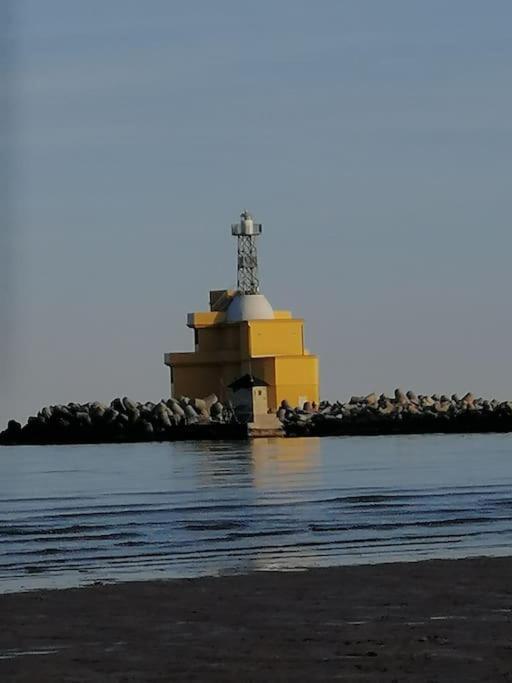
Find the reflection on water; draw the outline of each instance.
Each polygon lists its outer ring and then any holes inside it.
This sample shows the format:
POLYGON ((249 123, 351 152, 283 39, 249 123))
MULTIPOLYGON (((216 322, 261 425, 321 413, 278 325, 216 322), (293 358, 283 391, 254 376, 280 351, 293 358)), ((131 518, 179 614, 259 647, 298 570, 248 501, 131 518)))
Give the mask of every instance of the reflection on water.
POLYGON ((249 571, 257 569, 293 569, 334 564, 508 553, 512 539, 512 437, 506 435, 291 439, 265 439, 248 442, 215 442, 58 447, 21 447, 0 449, 0 590, 81 584, 95 581, 249 571))
POLYGON ((284 488, 293 488, 297 480, 297 475, 309 474, 311 484, 319 468, 320 450, 320 440, 317 436, 313 438, 283 439, 255 439, 250 444, 251 461, 253 472, 253 483, 256 488, 265 488, 270 482, 284 488))

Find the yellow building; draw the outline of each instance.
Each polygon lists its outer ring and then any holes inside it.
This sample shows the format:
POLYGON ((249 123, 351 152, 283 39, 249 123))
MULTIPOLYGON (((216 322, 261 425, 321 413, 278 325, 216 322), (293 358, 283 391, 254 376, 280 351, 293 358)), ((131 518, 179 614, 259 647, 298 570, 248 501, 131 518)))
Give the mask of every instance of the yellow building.
POLYGON ((254 223, 250 215, 245 211, 241 216, 241 223, 232 226, 232 234, 238 237, 238 282, 236 290, 219 290, 210 292, 210 311, 189 313, 186 325, 194 331, 194 352, 165 354, 165 364, 171 368, 171 396, 203 397, 213 393, 222 401, 233 399, 230 384, 246 375, 250 375, 265 385, 269 411, 274 411, 285 398, 293 406, 302 406, 305 401, 319 401, 318 358, 307 350, 304 343, 304 320, 293 318, 289 311, 274 311, 268 301, 259 290, 255 237, 261 233, 261 225, 254 223))

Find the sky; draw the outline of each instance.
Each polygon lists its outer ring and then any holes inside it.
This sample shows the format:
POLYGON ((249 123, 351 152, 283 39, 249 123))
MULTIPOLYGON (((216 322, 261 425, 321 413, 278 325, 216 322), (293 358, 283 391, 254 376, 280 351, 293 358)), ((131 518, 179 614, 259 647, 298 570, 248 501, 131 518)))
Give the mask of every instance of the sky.
POLYGON ((2 77, 11 83, 1 107, 12 114, 0 122, 4 185, 0 255, 2 279, 0 426, 10 418, 23 419, 48 404, 111 399, 119 394, 143 401, 169 396, 168 370, 163 364, 163 352, 193 350, 193 336, 185 324, 187 312, 207 309, 209 290, 236 284, 236 245, 228 228, 246 208, 265 226, 259 249, 262 289, 276 309, 290 309, 305 320, 307 346, 320 357, 322 398, 337 399, 400 387, 420 392, 473 393, 512 399, 512 318, 510 308, 512 109, 512 4, 507 0, 321 0, 260 0, 256 2, 193 0, 18 0, 9 25, 10 57, 0 50, 2 77))

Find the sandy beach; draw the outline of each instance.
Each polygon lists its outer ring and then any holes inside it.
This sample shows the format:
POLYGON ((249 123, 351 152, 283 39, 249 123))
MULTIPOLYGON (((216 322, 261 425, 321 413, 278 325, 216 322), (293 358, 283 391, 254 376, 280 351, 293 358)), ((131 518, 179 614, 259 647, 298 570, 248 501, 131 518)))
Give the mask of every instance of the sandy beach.
POLYGON ((0 681, 142 682, 157 681, 491 681, 512 680, 512 558, 433 561, 324 569, 291 573, 258 573, 210 578, 97 585, 75 589, 0 595, 0 681))

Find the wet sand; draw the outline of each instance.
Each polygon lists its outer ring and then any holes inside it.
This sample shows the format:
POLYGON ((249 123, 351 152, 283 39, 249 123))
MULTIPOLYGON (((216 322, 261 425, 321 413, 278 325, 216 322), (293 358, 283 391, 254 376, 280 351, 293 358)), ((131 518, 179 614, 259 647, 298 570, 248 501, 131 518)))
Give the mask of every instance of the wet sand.
POLYGON ((31 681, 42 682, 263 681, 512 681, 512 558, 409 563, 321 569, 300 573, 257 573, 226 577, 100 585, 77 589, 0 595, 0 681, 11 682, 31 681))

